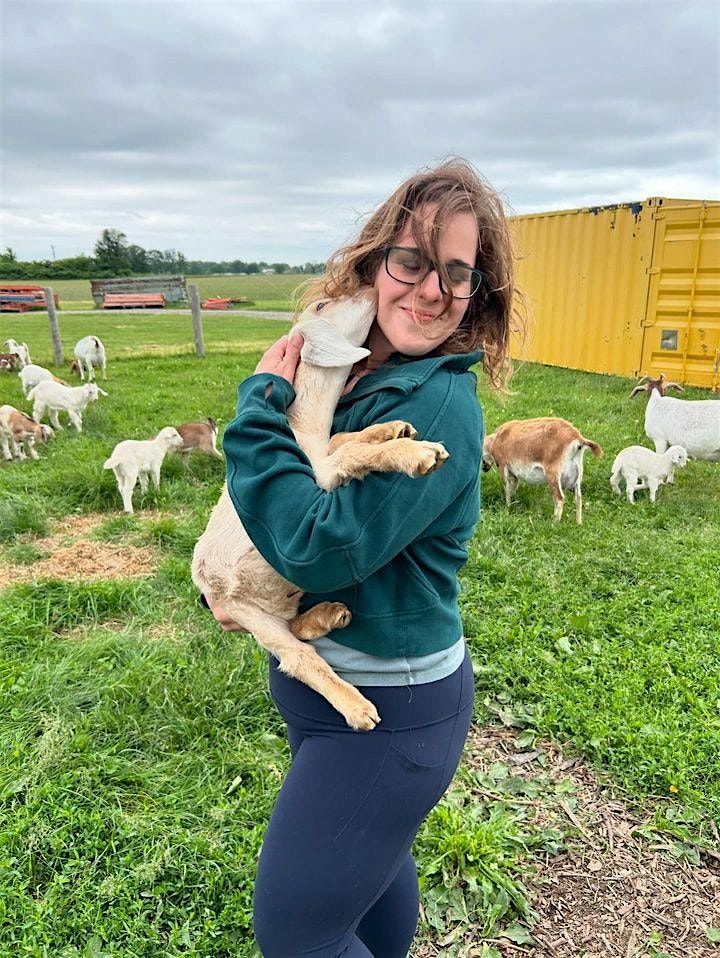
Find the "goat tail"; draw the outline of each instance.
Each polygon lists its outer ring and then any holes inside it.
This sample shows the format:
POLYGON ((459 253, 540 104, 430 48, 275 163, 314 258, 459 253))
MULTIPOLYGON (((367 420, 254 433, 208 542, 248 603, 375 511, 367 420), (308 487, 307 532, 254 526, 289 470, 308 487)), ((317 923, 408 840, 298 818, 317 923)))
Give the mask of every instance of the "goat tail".
POLYGON ((208 417, 207 421, 214 433, 218 433, 218 430, 216 422, 213 417, 208 417))
POLYGON ((119 464, 119 460, 117 460, 113 454, 104 462, 103 467, 105 469, 113 469, 119 464))
POLYGON ((581 437, 582 443, 585 448, 589 448, 596 459, 602 457, 603 453, 602 447, 597 443, 591 440, 581 437))

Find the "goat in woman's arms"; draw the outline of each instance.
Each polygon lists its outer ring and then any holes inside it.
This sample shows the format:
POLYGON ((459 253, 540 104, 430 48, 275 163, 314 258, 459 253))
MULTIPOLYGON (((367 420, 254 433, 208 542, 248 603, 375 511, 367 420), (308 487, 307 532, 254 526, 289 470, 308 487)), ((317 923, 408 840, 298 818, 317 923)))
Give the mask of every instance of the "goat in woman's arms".
MULTIPOLYGON (((318 485, 327 492, 353 479, 360 479, 372 471, 401 472, 414 477, 433 472, 449 457, 441 443, 415 441, 416 432, 410 424, 398 421, 376 424, 356 433, 341 433, 329 439, 334 410, 353 365, 369 354, 363 346, 376 313, 377 301, 375 290, 367 289, 348 299, 310 304, 290 334, 301 333, 305 340, 294 383, 296 398, 288 410, 288 420, 298 444, 312 464, 318 485)), ((278 659, 282 670, 324 695, 354 729, 372 729, 380 719, 375 707, 355 687, 340 678, 307 641, 348 625, 352 614, 342 603, 322 602, 298 616, 299 602, 303 592, 273 569, 254 546, 243 527, 225 486, 206 529, 195 548, 192 566, 193 581, 207 599, 219 603, 230 616, 278 659)), ((278 509, 292 509, 292 503, 278 503, 278 509)))

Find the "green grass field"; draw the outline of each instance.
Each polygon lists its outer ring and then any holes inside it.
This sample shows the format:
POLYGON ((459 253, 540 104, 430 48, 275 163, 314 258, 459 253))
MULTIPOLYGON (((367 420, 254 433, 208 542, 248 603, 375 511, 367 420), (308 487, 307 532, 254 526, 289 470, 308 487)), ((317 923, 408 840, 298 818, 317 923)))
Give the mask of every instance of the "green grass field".
MULTIPOLYGON (((214 315, 205 321, 207 359, 193 356, 190 321, 178 316, 62 315, 60 321, 66 348, 89 331, 101 334, 109 354, 108 396, 87 408, 83 435, 66 430, 40 451, 41 461, 0 464, 0 561, 27 570, 41 559, 43 536, 55 522, 88 513, 99 514, 91 536, 99 545, 155 549, 157 570, 147 578, 24 582, 0 590, 0 956, 251 957, 251 883, 267 817, 288 760, 281 724, 267 696, 265 656, 245 637, 222 633, 196 601, 188 560, 224 478, 221 463, 197 457, 185 472, 177 459, 165 462, 160 493, 148 492, 134 517, 123 517, 114 479, 101 465, 120 438, 148 437, 165 425, 212 414, 223 426, 233 415, 236 384, 251 373, 262 350, 286 329, 283 322, 214 315)), ((462 612, 477 674, 478 722, 500 718, 528 738, 543 734, 582 752, 620 795, 654 809, 656 831, 703 843, 712 840, 710 821, 720 813, 720 688, 717 666, 720 613, 720 464, 691 462, 653 506, 640 494, 635 508, 611 495, 608 478, 613 457, 622 446, 643 440, 643 399, 630 400, 627 380, 530 365, 519 369, 510 398, 481 393, 489 429, 510 417, 565 415, 606 449, 603 460, 586 459, 585 524, 577 528, 570 507, 560 525, 551 523, 551 497, 545 488, 520 487, 517 503, 507 510, 497 474, 484 478, 483 513, 462 578, 462 612)), ((553 854, 558 837, 511 813, 511 801, 468 805, 470 771, 462 771, 456 788, 425 824, 417 846, 428 911, 424 933, 437 939, 446 919, 437 914, 449 883, 463 885, 488 934, 516 918, 530 920, 521 882, 535 855, 553 854)), ((49 365, 51 350, 44 316, 0 318, 0 336, 28 341, 34 361, 49 365)), ((0 376, 0 401, 26 409, 16 375, 0 376)))
MULTIPOLYGON (((279 274, 277 275, 259 275, 235 276, 231 275, 186 277, 186 282, 198 284, 201 299, 209 297, 246 297, 254 303, 250 308, 256 309, 291 310, 293 291, 308 278, 301 274, 279 274)), ((50 285, 59 298, 61 311, 76 308, 89 308, 94 306, 89 280, 35 280, 22 281, 44 286, 50 285)))

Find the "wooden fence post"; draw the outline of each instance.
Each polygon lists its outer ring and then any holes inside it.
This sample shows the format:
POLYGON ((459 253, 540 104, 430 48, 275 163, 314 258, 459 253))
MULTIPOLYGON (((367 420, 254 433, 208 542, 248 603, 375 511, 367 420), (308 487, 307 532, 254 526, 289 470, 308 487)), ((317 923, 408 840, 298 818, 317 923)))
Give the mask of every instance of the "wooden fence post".
POLYGON ((188 288, 192 317, 195 346, 196 355, 204 358, 203 330, 200 304, 199 289, 198 285, 194 284, 188 284, 188 288))
POLYGON ((63 353, 61 340, 54 299, 53 291, 51 287, 45 287, 43 290, 46 299, 50 329, 54 351, 55 364, 60 366, 63 362, 63 353))

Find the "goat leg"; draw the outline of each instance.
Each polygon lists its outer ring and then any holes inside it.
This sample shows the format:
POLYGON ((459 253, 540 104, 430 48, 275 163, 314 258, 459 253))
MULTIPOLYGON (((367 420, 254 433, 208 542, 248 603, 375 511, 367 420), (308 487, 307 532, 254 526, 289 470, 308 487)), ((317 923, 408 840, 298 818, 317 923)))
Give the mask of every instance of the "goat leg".
POLYGON ((288 624, 293 635, 302 640, 310 640, 322 637, 332 630, 346 627, 351 621, 351 613, 343 603, 329 602, 322 602, 305 612, 294 617, 288 624))
POLYGON ((245 629, 251 632, 259 644, 278 659, 281 671, 307 685, 327 699, 334 708, 343 715, 348 725, 357 730, 372 730, 380 720, 375 706, 354 687, 339 677, 312 646, 297 639, 290 630, 287 622, 260 609, 256 606, 229 598, 221 597, 221 601, 226 612, 245 629))
POLYGON ((316 474, 318 485, 328 491, 353 479, 361 479, 371 472, 400 472, 412 477, 425 475, 438 469, 449 456, 441 443, 400 438, 377 444, 347 442, 317 465, 316 474))
POLYGON ((352 441, 370 444, 382 443, 399 438, 415 439, 418 433, 411 424, 403 421, 391 421, 391 422, 375 424, 358 432, 338 433, 332 437, 328 446, 328 454, 332 453, 342 445, 352 441))

